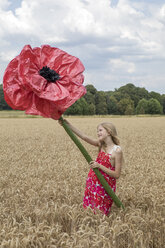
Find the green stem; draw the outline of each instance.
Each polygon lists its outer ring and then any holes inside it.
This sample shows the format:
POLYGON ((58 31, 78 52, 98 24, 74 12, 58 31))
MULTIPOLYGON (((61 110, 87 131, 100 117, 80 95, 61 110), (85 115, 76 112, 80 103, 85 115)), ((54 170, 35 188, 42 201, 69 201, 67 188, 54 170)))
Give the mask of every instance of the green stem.
MULTIPOLYGON (((124 207, 122 203, 111 188, 108 183, 104 177, 100 172, 98 168, 94 168, 93 170, 98 178, 100 182, 108 194, 113 200, 117 207, 122 207, 124 210, 124 207)), ((62 126, 63 126, 65 130, 73 141, 77 146, 81 152, 84 156, 88 163, 90 163, 92 160, 91 156, 88 153, 77 137, 76 137, 67 124, 61 116, 59 120, 63 121, 62 122, 62 126)))

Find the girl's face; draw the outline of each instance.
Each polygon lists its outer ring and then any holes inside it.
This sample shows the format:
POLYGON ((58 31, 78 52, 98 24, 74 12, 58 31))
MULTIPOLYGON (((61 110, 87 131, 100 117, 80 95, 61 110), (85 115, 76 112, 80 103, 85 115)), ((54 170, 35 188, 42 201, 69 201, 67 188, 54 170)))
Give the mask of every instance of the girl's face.
POLYGON ((97 129, 97 134, 100 141, 105 141, 103 140, 109 136, 109 134, 105 128, 101 125, 99 125, 97 129))

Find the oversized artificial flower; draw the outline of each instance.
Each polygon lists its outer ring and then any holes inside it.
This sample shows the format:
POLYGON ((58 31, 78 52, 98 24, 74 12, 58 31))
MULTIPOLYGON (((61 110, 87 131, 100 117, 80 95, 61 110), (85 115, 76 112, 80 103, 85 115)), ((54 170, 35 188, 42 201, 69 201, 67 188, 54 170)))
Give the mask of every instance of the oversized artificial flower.
POLYGON ((84 67, 80 60, 64 51, 54 47, 50 47, 49 45, 44 45, 40 47, 33 48, 29 45, 25 45, 20 54, 13 59, 8 65, 5 71, 3 82, 4 97, 9 106, 10 106, 14 109, 21 110, 25 110, 26 114, 39 115, 57 120, 72 104, 86 93, 86 89, 83 85, 84 77, 83 75, 84 67))
MULTIPOLYGON (((65 110, 86 93, 86 88, 82 85, 84 80, 83 73, 84 67, 79 59, 57 48, 46 45, 32 49, 30 45, 26 45, 18 56, 13 59, 9 64, 6 69, 3 80, 3 89, 6 102, 14 109, 25 110, 26 114, 40 115, 45 117, 49 117, 55 119, 60 119, 64 128, 84 156, 89 164, 93 160, 81 143, 73 133, 61 115, 65 112, 65 110)), ((110 195, 118 207, 124 207, 113 191, 109 186, 106 180, 97 168, 92 169, 109 195, 110 195)))

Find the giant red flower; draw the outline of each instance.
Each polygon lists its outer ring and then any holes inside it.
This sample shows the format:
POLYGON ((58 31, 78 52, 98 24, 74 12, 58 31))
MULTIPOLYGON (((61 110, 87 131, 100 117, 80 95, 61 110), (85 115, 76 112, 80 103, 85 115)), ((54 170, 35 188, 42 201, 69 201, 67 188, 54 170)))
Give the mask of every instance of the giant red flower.
POLYGON ((64 51, 54 47, 50 47, 49 45, 45 45, 38 47, 32 49, 30 45, 26 45, 18 56, 13 59, 6 68, 3 80, 3 89, 6 102, 14 109, 21 110, 25 110, 26 114, 40 115, 46 117, 50 117, 54 119, 59 119, 66 109, 72 105, 72 104, 86 93, 86 89, 83 85, 84 77, 83 75, 84 67, 80 60, 64 51))

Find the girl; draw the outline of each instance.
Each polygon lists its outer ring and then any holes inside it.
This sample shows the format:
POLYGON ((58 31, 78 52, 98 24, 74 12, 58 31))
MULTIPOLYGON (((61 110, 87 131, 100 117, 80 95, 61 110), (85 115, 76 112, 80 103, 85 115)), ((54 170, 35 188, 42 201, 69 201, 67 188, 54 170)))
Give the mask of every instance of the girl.
POLYGON ((113 201, 109 195, 106 192, 92 169, 94 168, 98 168, 114 192, 116 191, 116 179, 118 179, 120 175, 121 171, 123 156, 121 147, 119 145, 119 140, 117 136, 117 132, 115 126, 111 123, 102 123, 98 125, 97 130, 98 139, 96 140, 89 137, 76 128, 67 121, 65 120, 72 131, 79 137, 86 142, 99 148, 99 152, 96 160, 90 162, 90 169, 86 183, 86 187, 84 196, 83 205, 84 208, 91 207, 96 214, 96 209, 98 209, 104 214, 108 216, 110 212, 113 201))

